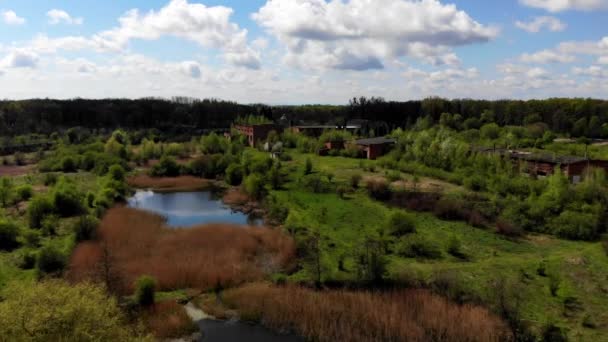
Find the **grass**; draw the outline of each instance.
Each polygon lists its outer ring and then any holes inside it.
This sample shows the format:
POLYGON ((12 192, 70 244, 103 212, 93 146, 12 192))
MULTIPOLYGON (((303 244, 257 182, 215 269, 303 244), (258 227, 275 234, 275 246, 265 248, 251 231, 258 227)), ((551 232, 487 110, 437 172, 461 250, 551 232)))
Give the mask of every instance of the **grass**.
MULTIPOLYGON (((568 335, 573 338, 596 339, 608 334, 608 315, 603 308, 608 307, 608 284, 608 259, 600 243, 566 241, 543 235, 531 235, 519 240, 506 239, 489 230, 478 229, 461 222, 442 221, 429 213, 411 212, 415 219, 417 234, 439 247, 444 255, 437 260, 403 258, 393 254, 389 256, 389 278, 398 279, 402 273, 413 274, 420 283, 429 284, 440 274, 451 273, 470 291, 490 305, 495 297, 491 285, 499 281, 507 281, 517 286, 522 304, 519 309, 522 317, 538 331, 547 323, 552 322, 568 329, 568 335), (537 270, 542 261, 546 264, 547 273, 559 278, 559 288, 555 297, 551 295, 549 278, 538 275, 537 270), (453 237, 461 241, 463 252, 468 256, 465 260, 449 255, 447 250, 449 242, 453 237), (581 310, 574 312, 566 312, 564 302, 574 296, 580 304, 581 310), (595 329, 584 326, 585 315, 590 315, 596 324, 595 329)), ((366 235, 374 236, 386 223, 391 213, 398 210, 371 199, 363 190, 359 190, 341 199, 335 194, 315 194, 300 190, 295 182, 287 183, 284 190, 271 192, 291 210, 285 225, 309 228, 319 231, 322 237, 322 255, 326 268, 324 276, 326 281, 354 279, 355 275, 354 255, 366 235), (342 258, 345 271, 339 270, 338 265, 342 258)), ((350 172, 356 172, 359 161, 336 157, 320 157, 293 154, 294 161, 287 165, 294 170, 303 170, 304 160, 308 157, 313 158, 314 170, 335 173, 335 181, 347 184, 350 172)), ((310 274, 304 269, 290 276, 291 281, 310 279, 310 274)), ((383 174, 382 170, 377 170, 378 176, 383 174)))
POLYGON ((73 253, 70 265, 70 277, 74 280, 91 279, 101 281, 107 280, 107 265, 112 269, 117 289, 124 293, 132 293, 134 281, 141 275, 151 275, 157 280, 159 289, 164 291, 188 288, 205 289, 238 285, 246 281, 261 279, 267 274, 284 270, 291 264, 295 250, 291 239, 277 230, 229 225, 209 225, 185 229, 172 229, 165 226, 162 218, 154 214, 130 208, 116 208, 108 211, 98 229, 99 241, 80 244, 73 253))
POLYGON ((317 341, 370 341, 374 340, 391 341, 495 341, 508 338, 510 334, 508 328, 499 318, 482 308, 469 305, 460 306, 424 290, 397 290, 379 293, 336 290, 316 292, 312 290, 293 286, 283 287, 274 287, 264 284, 250 284, 240 288, 228 290, 223 294, 224 302, 238 309, 242 318, 261 322, 278 331, 293 329, 306 338, 317 341))

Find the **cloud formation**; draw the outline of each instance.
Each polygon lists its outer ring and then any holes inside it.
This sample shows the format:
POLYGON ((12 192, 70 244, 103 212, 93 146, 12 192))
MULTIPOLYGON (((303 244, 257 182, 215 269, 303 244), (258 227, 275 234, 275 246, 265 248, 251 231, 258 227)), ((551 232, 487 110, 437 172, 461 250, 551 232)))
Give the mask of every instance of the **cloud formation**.
POLYGON ((569 10, 574 10, 589 11, 603 9, 608 9, 608 0, 520 0, 521 4, 531 7, 538 8, 546 10, 550 12, 559 12, 569 10))
POLYGON ((325 68, 359 70, 377 69, 382 68, 385 60, 406 56, 410 56, 421 59, 432 64, 456 64, 458 59, 451 51, 452 47, 486 42, 494 38, 499 33, 496 28, 485 26, 472 19, 466 12, 457 9, 455 5, 445 5, 436 0, 413 1, 409 0, 384 0, 380 1, 356 0, 345 2, 337 0, 270 0, 251 17, 286 46, 288 52, 285 60, 292 65, 308 68, 325 68))
POLYGON ((544 28, 552 32, 556 32, 563 31, 567 28, 567 25, 555 17, 549 16, 541 16, 539 17, 535 17, 532 21, 528 22, 516 21, 515 25, 519 28, 528 32, 532 33, 536 33, 540 32, 544 28))
POLYGON ((73 17, 65 11, 57 9, 53 9, 49 11, 48 10, 47 14, 49 24, 56 25, 62 23, 70 25, 81 25, 84 21, 84 19, 79 17, 77 18, 73 17))
POLYGON ((18 16, 14 11, 10 10, 6 10, 0 13, 0 17, 5 24, 10 25, 21 25, 25 24, 26 20, 23 18, 18 16))

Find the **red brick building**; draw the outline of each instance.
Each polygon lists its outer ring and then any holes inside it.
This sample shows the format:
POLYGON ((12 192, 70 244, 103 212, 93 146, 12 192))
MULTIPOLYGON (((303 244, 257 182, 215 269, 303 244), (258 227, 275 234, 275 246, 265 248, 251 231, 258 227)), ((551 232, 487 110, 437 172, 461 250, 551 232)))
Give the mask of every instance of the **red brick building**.
POLYGON ((281 127, 274 124, 260 124, 258 125, 237 125, 234 127, 239 133, 248 137, 248 141, 249 145, 253 147, 260 141, 266 140, 268 136, 271 131, 275 131, 280 134, 282 131, 281 127))
POLYGON ((568 178, 571 182, 576 183, 580 182, 586 171, 591 168, 598 168, 603 169, 608 173, 608 161, 602 160, 594 160, 586 158, 573 156, 562 156, 551 154, 544 154, 502 149, 485 149, 480 152, 496 153, 511 158, 518 166, 522 168, 522 171, 533 176, 537 176, 544 177, 555 173, 557 169, 561 170, 568 178))
POLYGON ((384 155, 390 151, 395 144, 397 140, 383 137, 378 138, 373 138, 356 140, 352 143, 356 146, 366 154, 367 159, 374 160, 384 155))

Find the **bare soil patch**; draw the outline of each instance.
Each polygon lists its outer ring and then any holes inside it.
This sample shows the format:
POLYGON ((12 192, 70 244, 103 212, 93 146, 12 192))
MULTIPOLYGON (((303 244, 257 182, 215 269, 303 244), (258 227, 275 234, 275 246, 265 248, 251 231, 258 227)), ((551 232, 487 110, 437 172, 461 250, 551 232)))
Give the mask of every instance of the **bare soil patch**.
POLYGON ((192 176, 168 177, 154 177, 144 174, 139 174, 128 179, 127 181, 130 186, 143 189, 150 189, 158 191, 194 191, 207 189, 212 185, 213 181, 192 176))

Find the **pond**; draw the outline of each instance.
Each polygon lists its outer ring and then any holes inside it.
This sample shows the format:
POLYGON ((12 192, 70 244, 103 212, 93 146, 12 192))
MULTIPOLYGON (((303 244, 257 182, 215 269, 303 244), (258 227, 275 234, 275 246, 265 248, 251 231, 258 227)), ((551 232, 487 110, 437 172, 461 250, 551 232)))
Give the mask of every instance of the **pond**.
POLYGON ((145 210, 156 213, 165 217, 169 226, 177 228, 180 227, 190 227, 203 224, 218 223, 225 223, 243 225, 252 225, 257 226, 262 224, 264 220, 233 210, 224 204, 220 198, 210 191, 190 192, 177 192, 167 193, 142 190, 138 190, 135 195, 127 200, 129 207, 145 210))

